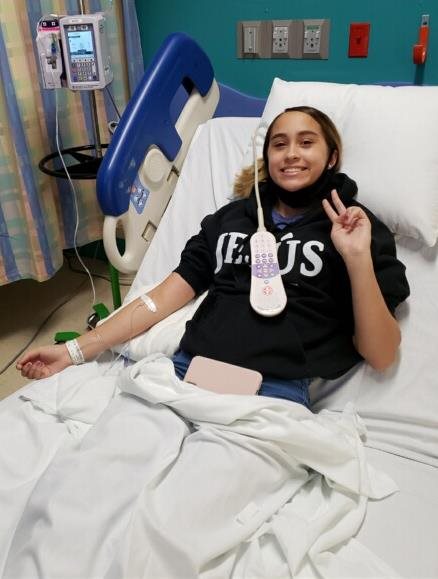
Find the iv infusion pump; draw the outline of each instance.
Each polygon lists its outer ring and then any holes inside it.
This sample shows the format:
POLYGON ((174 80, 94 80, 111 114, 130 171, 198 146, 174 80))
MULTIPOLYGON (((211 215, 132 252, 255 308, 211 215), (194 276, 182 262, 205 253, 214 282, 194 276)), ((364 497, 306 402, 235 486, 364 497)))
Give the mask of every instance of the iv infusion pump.
POLYGON ((88 90, 101 89, 111 82, 113 77, 107 42, 104 13, 95 13, 60 17, 52 15, 42 17, 39 22, 36 41, 39 57, 44 87, 49 89, 67 87, 73 90, 88 90))

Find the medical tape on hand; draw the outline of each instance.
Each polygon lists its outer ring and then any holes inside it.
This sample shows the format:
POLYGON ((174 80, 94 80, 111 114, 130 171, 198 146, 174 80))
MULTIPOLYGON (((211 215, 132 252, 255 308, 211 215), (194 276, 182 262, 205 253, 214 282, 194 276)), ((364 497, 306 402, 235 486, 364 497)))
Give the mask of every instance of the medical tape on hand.
POLYGON ((145 294, 144 294, 140 296, 140 298, 144 303, 146 305, 147 309, 154 313, 158 312, 157 311, 157 308, 155 303, 149 295, 145 294))
POLYGON ((84 363, 85 359, 82 351, 76 339, 75 339, 64 342, 68 351, 71 359, 74 365, 79 365, 84 363))

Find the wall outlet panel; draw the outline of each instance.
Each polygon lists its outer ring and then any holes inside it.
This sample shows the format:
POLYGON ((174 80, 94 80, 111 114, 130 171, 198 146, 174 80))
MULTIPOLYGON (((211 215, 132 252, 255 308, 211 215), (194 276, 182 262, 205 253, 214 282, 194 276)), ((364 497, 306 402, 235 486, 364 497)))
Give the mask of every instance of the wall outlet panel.
POLYGON ((246 59, 328 59, 329 43, 330 20, 325 19, 305 20, 254 20, 237 22, 236 35, 237 58, 246 59))
POLYGON ((303 32, 302 59, 328 59, 329 45, 330 19, 306 19, 302 21, 304 30, 303 32))
POLYGON ((239 21, 237 24, 237 58, 251 59, 270 58, 271 52, 270 40, 272 35, 272 23, 268 20, 260 21, 239 21))
POLYGON ((294 59, 301 58, 302 50, 301 50, 303 34, 303 23, 299 20, 273 20, 272 23, 271 53, 270 57, 273 58, 294 59))

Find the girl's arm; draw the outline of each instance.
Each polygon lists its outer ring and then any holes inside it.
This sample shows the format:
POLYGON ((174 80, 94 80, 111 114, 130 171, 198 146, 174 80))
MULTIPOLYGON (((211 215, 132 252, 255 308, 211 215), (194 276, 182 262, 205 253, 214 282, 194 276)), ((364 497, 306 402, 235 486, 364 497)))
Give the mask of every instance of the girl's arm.
POLYGON ((354 344, 357 350, 374 369, 383 371, 394 362, 401 339, 401 335, 398 323, 387 308, 375 275, 371 255, 359 259, 354 259, 345 261, 350 280, 352 291, 352 298, 355 326, 354 344))
POLYGON ((357 350, 372 367, 377 370, 384 370, 394 362, 401 338, 399 326, 386 305, 375 275, 371 253, 371 224, 366 214, 360 207, 354 206, 346 208, 335 191, 332 191, 332 199, 335 210, 326 199, 323 203, 324 208, 332 223, 331 238, 337 250, 344 260, 350 280, 351 288, 355 328, 354 343, 357 350))
MULTIPOLYGON (((119 309, 117 313, 95 330, 86 333, 79 337, 77 341, 86 361, 96 358, 105 350, 130 339, 145 331, 189 302, 195 295, 193 288, 178 274, 173 272, 160 284, 148 293, 156 307, 156 311, 151 311, 139 297, 125 307, 119 309)), ((16 366, 23 376, 34 379, 44 378, 58 372, 71 364, 72 362, 66 346, 62 344, 38 348, 30 351, 20 358, 16 366)))
POLYGON ((156 312, 150 310, 140 297, 121 309, 106 322, 100 325, 97 329, 98 336, 93 336, 93 332, 88 332, 77 339, 86 360, 94 359, 105 350, 130 339, 147 330, 154 325, 185 305, 194 297, 195 293, 189 284, 177 273, 171 273, 162 283, 147 293, 152 300, 156 308, 156 312))

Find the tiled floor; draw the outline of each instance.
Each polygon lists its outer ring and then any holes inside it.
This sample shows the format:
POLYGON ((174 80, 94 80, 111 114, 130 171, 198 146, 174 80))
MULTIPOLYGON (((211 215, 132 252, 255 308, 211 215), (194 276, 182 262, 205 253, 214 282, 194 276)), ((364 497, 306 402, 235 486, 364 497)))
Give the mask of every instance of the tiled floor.
MULTIPOLYGON (((93 298, 89 277, 85 274, 72 271, 66 263, 50 280, 41 283, 31 280, 23 280, 0 287, 0 400, 29 382, 15 370, 15 358, 18 353, 31 347, 52 343, 56 332, 66 330, 76 331, 81 333, 85 330, 87 317, 93 312, 92 306, 93 298)), ((109 310, 113 311, 113 302, 110 281, 93 275, 96 293, 96 302, 105 304, 109 310)), ((100 276, 108 277, 108 269, 103 261, 86 259, 86 263, 90 271, 100 276)), ((121 278, 121 287, 122 299, 129 288, 132 278, 121 278)), ((81 269, 80 264, 75 264, 74 269, 81 269)))

